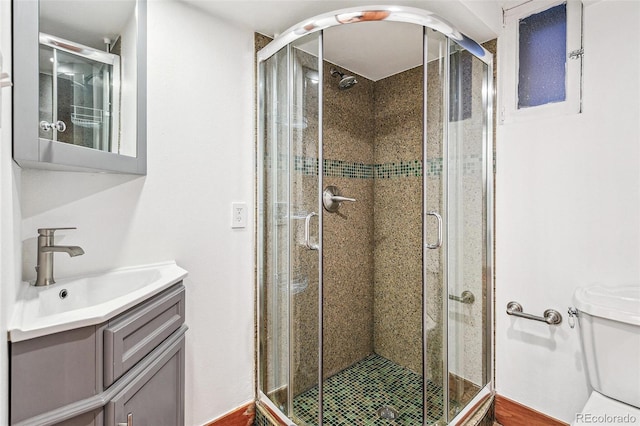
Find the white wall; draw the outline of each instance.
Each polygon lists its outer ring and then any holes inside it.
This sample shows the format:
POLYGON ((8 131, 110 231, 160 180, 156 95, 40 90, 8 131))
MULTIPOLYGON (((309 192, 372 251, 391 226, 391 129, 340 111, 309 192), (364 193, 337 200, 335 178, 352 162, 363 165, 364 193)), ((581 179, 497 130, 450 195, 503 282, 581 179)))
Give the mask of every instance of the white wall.
POLYGON ((158 0, 148 2, 148 175, 143 177, 22 170, 22 203, 23 279, 32 279, 34 275, 36 229, 40 227, 77 226, 77 231, 60 232, 59 243, 83 246, 86 254, 79 257, 56 256, 56 275, 60 277, 124 266, 174 259, 190 273, 187 281, 187 313, 186 414, 186 425, 200 425, 253 399, 254 345, 253 229, 231 230, 231 201, 246 201, 252 212, 254 172, 253 32, 239 29, 177 1, 158 0))
MULTIPOLYGON (((15 290, 19 281, 20 257, 20 241, 19 228, 20 216, 19 205, 17 201, 20 184, 20 171, 12 161, 11 132, 11 88, 3 88, 0 95, 1 101, 0 128, 0 424, 8 424, 8 349, 6 339, 1 338, 6 335, 7 326, 15 297, 15 290)), ((0 47, 3 57, 3 72, 11 73, 11 14, 10 3, 6 1, 0 1, 0 47)))
POLYGON ((589 393, 577 330, 568 327, 566 311, 576 287, 600 283, 616 286, 632 283, 640 285, 640 53, 637 47, 640 37, 640 2, 605 0, 588 4, 584 10, 584 90, 582 114, 498 126, 497 134, 496 245, 496 384, 498 393, 569 423, 586 401, 589 393), (506 304, 511 300, 519 301, 527 312, 539 315, 548 307, 561 311, 565 319, 558 328, 505 315, 506 304))

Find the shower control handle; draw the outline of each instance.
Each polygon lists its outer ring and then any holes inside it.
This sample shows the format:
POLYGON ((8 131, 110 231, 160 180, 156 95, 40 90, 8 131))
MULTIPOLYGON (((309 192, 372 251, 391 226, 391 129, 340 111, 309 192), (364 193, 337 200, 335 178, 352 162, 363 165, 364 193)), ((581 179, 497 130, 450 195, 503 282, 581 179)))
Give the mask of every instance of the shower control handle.
POLYGON ((331 213, 337 212, 342 202, 348 201, 351 202, 356 202, 356 199, 340 195, 339 189, 335 186, 331 185, 326 187, 323 192, 323 205, 326 210, 331 213))
POLYGON ((319 250, 319 245, 317 244, 311 243, 310 238, 310 226, 311 218, 315 216, 318 216, 318 214, 314 212, 310 212, 305 218, 304 233, 304 243, 306 248, 310 250, 319 250))
POLYGON ((438 233, 437 242, 434 244, 430 244, 426 243, 426 248, 431 249, 436 249, 442 246, 443 236, 443 223, 442 216, 438 213, 434 211, 430 211, 426 213, 429 216, 435 216, 438 222, 438 233))
POLYGON ((342 196, 335 195, 331 197, 331 200, 335 202, 342 202, 347 201, 352 202, 356 202, 356 199, 342 196))

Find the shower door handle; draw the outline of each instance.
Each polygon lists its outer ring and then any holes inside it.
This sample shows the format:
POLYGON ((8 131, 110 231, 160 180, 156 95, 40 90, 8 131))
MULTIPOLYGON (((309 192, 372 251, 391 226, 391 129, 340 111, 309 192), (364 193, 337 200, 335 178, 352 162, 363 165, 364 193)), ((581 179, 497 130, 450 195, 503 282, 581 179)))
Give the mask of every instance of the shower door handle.
POLYGON ((443 230, 443 223, 442 216, 438 213, 434 211, 431 211, 427 212, 428 217, 429 216, 435 216, 438 222, 438 233, 437 242, 434 244, 430 244, 426 243, 426 248, 431 249, 436 249, 442 246, 443 230))
POLYGON ((311 218, 315 216, 318 216, 318 214, 314 212, 310 212, 305 218, 304 233, 304 243, 306 248, 310 250, 319 250, 319 246, 320 245, 311 243, 310 238, 310 226, 311 218))

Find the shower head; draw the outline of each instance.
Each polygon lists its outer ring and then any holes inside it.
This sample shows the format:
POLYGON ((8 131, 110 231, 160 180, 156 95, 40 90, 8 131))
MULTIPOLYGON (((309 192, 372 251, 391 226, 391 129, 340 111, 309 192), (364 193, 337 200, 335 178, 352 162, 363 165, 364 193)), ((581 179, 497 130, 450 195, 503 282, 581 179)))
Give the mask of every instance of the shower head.
POLYGON ((338 86, 340 89, 345 90, 350 88, 357 84, 357 81, 355 77, 350 75, 346 75, 343 73, 333 68, 329 71, 333 77, 340 77, 340 82, 339 80, 338 86))

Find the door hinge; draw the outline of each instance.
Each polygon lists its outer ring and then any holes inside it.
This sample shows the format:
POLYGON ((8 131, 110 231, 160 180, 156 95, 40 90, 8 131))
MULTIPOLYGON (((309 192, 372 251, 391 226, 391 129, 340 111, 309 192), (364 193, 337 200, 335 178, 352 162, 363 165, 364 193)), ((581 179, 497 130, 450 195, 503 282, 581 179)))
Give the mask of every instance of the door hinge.
POLYGON ((584 50, 583 48, 579 48, 581 49, 574 50, 570 52, 569 53, 568 57, 571 59, 578 59, 584 56, 584 50))

